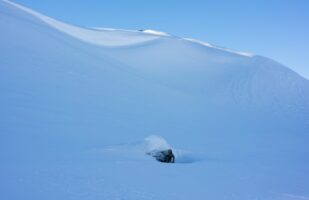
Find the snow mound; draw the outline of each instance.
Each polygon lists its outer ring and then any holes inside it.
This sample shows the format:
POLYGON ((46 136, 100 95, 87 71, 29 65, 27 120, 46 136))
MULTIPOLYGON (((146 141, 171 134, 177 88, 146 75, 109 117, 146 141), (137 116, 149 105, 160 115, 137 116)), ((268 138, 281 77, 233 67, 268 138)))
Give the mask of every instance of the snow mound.
POLYGON ((25 7, 10 1, 4 0, 6 2, 26 12, 31 15, 36 17, 52 27, 75 38, 88 43, 96 45, 113 47, 116 46, 122 46, 133 45, 146 42, 160 38, 159 36, 162 36, 162 34, 155 34, 153 31, 152 34, 143 34, 143 32, 122 30, 97 28, 93 29, 88 29, 75 26, 59 21, 44 15, 25 7))
POLYGON ((149 157, 147 155, 149 152, 169 149, 173 148, 171 146, 163 137, 155 135, 152 135, 140 141, 135 142, 110 145, 98 149, 98 152, 102 153, 105 157, 113 157, 113 159, 118 160, 123 160, 124 157, 128 160, 144 160, 149 157))
POLYGON ((178 149, 173 148, 163 137, 155 135, 153 135, 144 139, 144 144, 146 152, 162 151, 163 150, 172 149, 175 156, 175 163, 191 163, 196 161, 201 160, 201 155, 199 155, 189 151, 178 149))
MULTIPOLYGON (((109 145, 98 149, 94 151, 102 154, 105 158, 107 157, 114 158, 111 160, 116 160, 120 161, 125 159, 126 160, 144 161, 149 159, 149 155, 153 152, 161 151, 163 150, 172 149, 175 156, 175 163, 191 163, 199 161, 206 160, 204 155, 200 153, 196 153, 180 149, 176 149, 171 146, 163 137, 156 135, 152 135, 138 142, 126 143, 113 145, 109 145)), ((153 160, 155 159, 150 159, 153 160)))
POLYGON ((100 28, 84 29, 55 20, 13 3, 6 3, 0 0, 0 108, 1 112, 0 125, 0 160, 4 163, 0 168, 0 175, 3 183, 0 188, 0 199, 88 199, 148 199, 175 199, 235 199, 239 200, 258 199, 308 199, 309 193, 304 186, 309 185, 308 159, 309 101, 309 81, 282 65, 267 58, 228 51, 203 42, 198 43, 171 36, 161 36, 157 33, 100 28), (164 165, 146 154, 151 150, 171 148, 176 156, 176 164, 164 165), (145 138, 145 133, 159 133, 163 136, 152 136, 145 138), (289 194, 272 198, 274 192, 289 194))

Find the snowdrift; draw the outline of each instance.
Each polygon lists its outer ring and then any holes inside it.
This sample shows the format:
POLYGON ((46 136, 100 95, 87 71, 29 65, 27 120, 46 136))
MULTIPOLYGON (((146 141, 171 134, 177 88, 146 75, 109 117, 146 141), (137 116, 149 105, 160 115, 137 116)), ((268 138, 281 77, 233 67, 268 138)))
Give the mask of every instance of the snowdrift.
MULTIPOLYGON (((0 171, 2 182, 0 189, 0 199, 219 199, 279 199, 308 199, 308 175, 309 81, 288 68, 270 59, 260 56, 223 48, 193 39, 182 38, 166 33, 149 29, 138 31, 101 28, 81 28, 51 18, 9 1, 0 1, 0 109, 1 113, 0 132, 0 157, 2 164, 0 171), (153 134, 161 135, 167 146, 171 145, 180 161, 167 167, 144 155, 141 145, 136 149, 131 145, 153 134), (108 146, 114 147, 124 143, 112 151, 100 151, 108 146)), ((163 144, 155 140, 154 145, 163 144)))

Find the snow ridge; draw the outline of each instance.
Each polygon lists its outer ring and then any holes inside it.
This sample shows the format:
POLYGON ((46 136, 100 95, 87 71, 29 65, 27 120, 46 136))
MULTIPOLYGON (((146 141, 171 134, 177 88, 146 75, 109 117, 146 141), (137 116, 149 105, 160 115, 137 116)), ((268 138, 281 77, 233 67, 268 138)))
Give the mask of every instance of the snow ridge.
MULTIPOLYGON (((119 29, 109 28, 105 28, 97 27, 89 29, 71 25, 63 22, 59 21, 35 11, 21 5, 15 3, 8 0, 2 0, 38 18, 54 28, 67 34, 78 39, 91 44, 110 47, 117 47, 122 46, 135 45, 141 43, 147 42, 164 37, 173 37, 169 34, 164 32, 150 29, 140 30, 142 31, 119 29)), ((250 53, 238 51, 233 50, 216 46, 196 39, 186 38, 182 38, 185 40, 199 44, 205 46, 228 52, 242 56, 253 57, 254 55, 250 53)))
POLYGON ((226 48, 216 46, 206 42, 195 39, 189 38, 185 38, 183 39, 194 43, 195 43, 208 47, 213 48, 224 51, 228 52, 242 56, 249 57, 253 57, 254 55, 254 54, 246 52, 244 52, 233 50, 226 48))
POLYGON ((190 199, 239 200, 261 199, 266 200, 308 200, 309 166, 308 158, 309 146, 309 81, 280 64, 267 58, 221 48, 201 41, 180 38, 154 30, 134 31, 100 28, 85 29, 60 22, 8 1, 0 1, 0 147, 0 175, 2 182, 0 189, 0 199, 26 199, 37 200, 72 199, 76 200, 119 199, 133 200, 137 199, 182 200, 190 199), (177 163, 159 163, 146 153, 153 150, 164 150, 172 148, 177 163), (161 136, 148 136, 155 133, 161 136))
POLYGON ((34 16, 38 18, 52 27, 69 35, 85 42, 96 45, 113 47, 114 46, 120 46, 133 45, 146 42, 160 38, 161 34, 143 34, 142 32, 134 31, 114 30, 102 29, 98 30, 94 29, 88 29, 75 26, 59 21, 44 15, 25 7, 10 1, 4 0, 4 2, 8 3, 34 16))

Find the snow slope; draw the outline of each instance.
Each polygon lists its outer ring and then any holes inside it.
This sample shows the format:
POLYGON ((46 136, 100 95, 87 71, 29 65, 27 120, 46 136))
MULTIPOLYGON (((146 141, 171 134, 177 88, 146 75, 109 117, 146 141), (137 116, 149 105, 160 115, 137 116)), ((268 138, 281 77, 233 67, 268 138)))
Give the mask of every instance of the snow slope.
POLYGON ((156 34, 149 32, 151 34, 142 34, 137 31, 130 31, 99 29, 94 30, 90 29, 86 29, 70 25, 57 20, 51 18, 41 14, 25 7, 10 1, 5 1, 5 2, 14 6, 41 20, 52 27, 58 30, 71 36, 94 45, 111 46, 115 46, 130 45, 150 41, 156 39, 156 34))
POLYGON ((308 176, 309 81, 271 59, 218 47, 195 40, 181 38, 154 30, 134 31, 96 28, 87 29, 66 24, 11 2, 0 0, 0 114, 0 177, 0 199, 215 199, 242 200, 259 199, 268 200, 272 199, 285 200, 309 199, 308 176), (158 163, 146 154, 150 149, 172 147, 176 156, 176 164, 171 165, 158 163))

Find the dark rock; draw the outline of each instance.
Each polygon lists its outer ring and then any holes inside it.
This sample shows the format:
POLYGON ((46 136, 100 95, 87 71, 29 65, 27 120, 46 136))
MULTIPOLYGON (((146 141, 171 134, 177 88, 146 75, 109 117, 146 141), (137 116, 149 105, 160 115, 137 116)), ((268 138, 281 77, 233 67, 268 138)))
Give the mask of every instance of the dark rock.
POLYGON ((153 156, 157 161, 167 163, 174 163, 175 161, 175 157, 171 149, 167 149, 169 150, 153 151, 146 154, 153 156))

